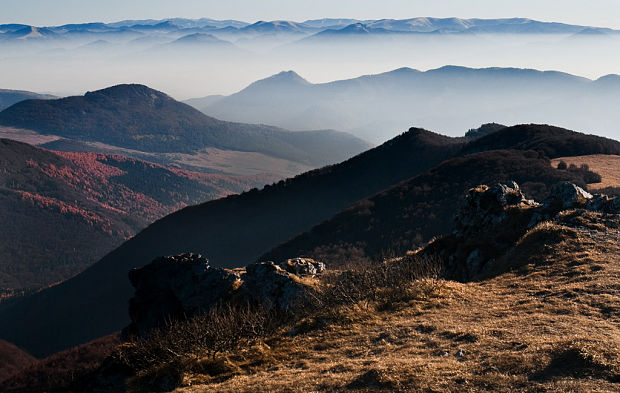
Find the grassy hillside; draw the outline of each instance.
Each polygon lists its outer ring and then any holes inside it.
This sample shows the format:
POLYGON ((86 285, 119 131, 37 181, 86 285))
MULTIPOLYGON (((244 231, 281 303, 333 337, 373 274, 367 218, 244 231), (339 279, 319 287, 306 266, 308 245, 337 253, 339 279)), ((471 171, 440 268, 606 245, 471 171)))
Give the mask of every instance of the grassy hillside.
POLYGON ((601 183, 591 184, 590 188, 598 190, 604 189, 607 192, 612 191, 616 194, 620 194, 620 156, 616 155, 586 155, 588 156, 565 157, 561 157, 553 160, 553 166, 556 167, 562 162, 566 164, 569 171, 572 165, 577 168, 580 168, 584 165, 601 176, 601 183))
MULTIPOLYGON (((204 361, 204 371, 186 371, 184 382, 175 392, 300 392, 309 391, 338 392, 342 391, 361 392, 425 391, 528 392, 616 392, 620 375, 620 322, 617 305, 620 249, 617 236, 604 224, 617 225, 617 219, 605 220, 600 214, 588 214, 580 222, 562 221, 544 224, 530 230, 511 256, 520 268, 480 282, 461 283, 445 280, 425 280, 411 283, 410 293, 386 307, 378 302, 346 308, 339 316, 298 335, 277 334, 247 351, 239 351, 223 356, 221 371, 204 361)), ((311 319, 305 326, 313 326, 311 319)))
MULTIPOLYGON (((116 348, 105 361, 100 360, 101 348, 66 351, 20 373, 0 385, 6 393, 127 391, 135 392, 171 391, 177 393, 220 392, 449 392, 460 391, 487 392, 615 392, 620 378, 620 310, 615 299, 619 296, 620 252, 617 229, 620 224, 618 216, 571 208, 528 229, 497 258, 495 274, 464 283, 442 277, 441 262, 417 258, 414 253, 373 264, 357 265, 354 270, 327 272, 312 281, 318 289, 311 304, 293 314, 268 316, 264 333, 232 343, 227 349, 213 354, 196 341, 184 341, 185 336, 203 338, 205 326, 191 321, 174 324, 152 338, 130 341, 116 348), (83 361, 76 368, 75 359, 83 361)), ((247 315, 223 308, 216 312, 223 326, 247 322, 247 315)))

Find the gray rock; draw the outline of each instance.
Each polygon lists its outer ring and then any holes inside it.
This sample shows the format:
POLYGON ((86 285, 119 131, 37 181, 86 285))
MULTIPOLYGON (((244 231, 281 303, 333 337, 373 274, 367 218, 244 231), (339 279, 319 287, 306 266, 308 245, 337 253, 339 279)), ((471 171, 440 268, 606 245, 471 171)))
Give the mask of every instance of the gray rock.
POLYGON ((294 259, 289 259, 279 265, 283 269, 290 273, 295 274, 299 276, 315 276, 324 272, 326 268, 324 262, 319 262, 309 258, 292 258, 294 259))
POLYGON ((620 197, 612 197, 605 195, 597 194, 587 201, 586 207, 588 210, 601 212, 606 213, 616 214, 620 213, 620 197))
POLYGON ((468 268, 471 272, 478 272, 483 265, 484 261, 481 255, 480 249, 476 249, 470 253, 466 261, 466 264, 468 268))
POLYGON ((231 295, 235 287, 235 283, 240 280, 239 274, 228 270, 210 267, 208 261, 199 255, 191 254, 182 254, 177 256, 160 257, 142 268, 132 269, 129 273, 129 280, 136 290, 134 295, 130 300, 129 312, 132 322, 130 326, 124 330, 126 334, 133 334, 142 335, 154 328, 163 326, 167 321, 196 314, 202 311, 207 311, 222 299, 231 295))
POLYGON ((292 271, 286 270, 272 262, 265 262, 248 265, 244 271, 240 269, 232 270, 209 267, 209 261, 196 254, 180 254, 182 255, 162 257, 141 268, 130 270, 129 278, 136 291, 130 302, 129 312, 132 322, 124 331, 124 335, 143 335, 155 328, 163 326, 171 320, 187 318, 209 310, 220 303, 245 302, 261 305, 270 310, 290 311, 306 302, 308 293, 312 288, 302 276, 311 278, 325 269, 325 264, 308 259, 297 258, 286 261, 283 266, 292 271))
POLYGON ((465 238, 475 233, 487 230, 491 226, 499 223, 504 220, 507 214, 507 209, 511 207, 537 207, 540 205, 532 200, 526 199, 518 185, 514 181, 511 185, 497 184, 492 187, 483 185, 470 189, 467 194, 455 217, 455 222, 453 234, 458 238, 465 238))
POLYGON ((262 304, 266 309, 276 309, 282 311, 289 311, 297 307, 305 302, 307 292, 309 289, 307 285, 301 283, 298 276, 283 269, 272 262, 260 262, 246 266, 246 272, 242 277, 243 283, 240 289, 251 301, 262 304))
POLYGON ((544 205, 547 208, 551 208, 559 210, 585 207, 589 200, 593 199, 593 195, 584 190, 580 187, 570 182, 562 182, 552 187, 550 195, 544 205))

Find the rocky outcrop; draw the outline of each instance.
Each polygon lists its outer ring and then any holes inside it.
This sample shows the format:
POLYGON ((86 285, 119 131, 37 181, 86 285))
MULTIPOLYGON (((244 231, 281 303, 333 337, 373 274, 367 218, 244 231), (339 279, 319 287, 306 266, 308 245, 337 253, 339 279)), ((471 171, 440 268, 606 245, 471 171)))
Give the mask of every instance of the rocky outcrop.
POLYGON ((130 299, 129 313, 132 323, 124 332, 127 333, 141 335, 154 328, 162 326, 165 322, 208 310, 215 305, 222 299, 231 295, 240 279, 240 274, 232 271, 209 267, 209 261, 199 255, 191 254, 183 254, 176 256, 160 257, 142 268, 132 269, 129 273, 129 279, 135 290, 134 297, 130 299))
POLYGON ((500 225, 514 216, 514 212, 541 206, 532 200, 526 199, 519 187, 514 181, 511 185, 497 184, 492 187, 483 185, 470 189, 462 205, 459 209, 455 217, 455 221, 453 233, 457 239, 471 238, 473 236, 482 235, 487 236, 490 228, 500 225))
POLYGON ((497 269, 496 262, 498 257, 506 253, 526 231, 542 221, 552 219, 562 211, 574 209, 580 209, 612 214, 620 214, 620 199, 598 194, 593 195, 574 184, 566 182, 557 184, 552 188, 549 198, 541 204, 526 198, 514 181, 511 185, 497 184, 491 187, 483 185, 470 189, 456 215, 452 233, 431 243, 421 253, 446 260, 448 274, 453 278, 465 281, 497 269))
POLYGON ((156 328, 161 327, 172 320, 187 318, 209 310, 220 303, 245 302, 262 306, 269 310, 290 311, 306 302, 308 291, 312 290, 313 279, 325 270, 325 264, 310 259, 298 258, 288 260, 280 264, 272 262, 262 262, 249 265, 244 269, 225 269, 211 267, 207 259, 195 254, 180 254, 182 255, 162 257, 141 268, 130 270, 129 279, 136 290, 134 296, 130 301, 129 311, 132 322, 124 331, 124 336, 135 335, 141 336, 156 328))
POLYGON ((588 202, 593 199, 593 195, 574 184, 567 182, 562 182, 552 187, 549 198, 545 201, 544 206, 546 210, 556 211, 574 208, 585 207, 588 202))

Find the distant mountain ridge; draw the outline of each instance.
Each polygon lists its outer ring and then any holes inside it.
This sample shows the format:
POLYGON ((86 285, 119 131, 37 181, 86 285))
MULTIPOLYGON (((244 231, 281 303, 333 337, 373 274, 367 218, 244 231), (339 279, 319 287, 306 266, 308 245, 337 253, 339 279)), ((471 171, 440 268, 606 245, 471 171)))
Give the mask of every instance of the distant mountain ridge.
POLYGON ((31 130, 44 134, 50 134, 82 141, 92 141, 145 152, 168 153, 193 153, 208 147, 229 150, 255 152, 316 167, 340 161, 366 149, 369 145, 363 141, 348 134, 330 131, 289 132, 275 127, 225 122, 207 116, 187 105, 176 101, 167 95, 142 85, 127 84, 87 93, 83 96, 68 97, 56 100, 29 100, 20 102, 0 112, 0 125, 31 130))
POLYGON ((383 73, 324 83, 311 84, 293 71, 284 72, 258 81, 232 95, 218 98, 196 99, 188 101, 198 109, 212 116, 233 121, 270 123, 289 129, 309 128, 330 128, 343 130, 375 143, 382 142, 407 125, 412 124, 427 128, 440 129, 450 135, 461 135, 464 124, 477 125, 489 120, 504 124, 517 124, 528 119, 580 129, 610 137, 617 137, 616 122, 620 122, 620 115, 611 103, 620 98, 620 76, 610 75, 593 80, 561 72, 497 67, 476 69, 458 66, 445 66, 424 72, 406 67, 383 73))
POLYGON ((298 22, 282 20, 270 21, 260 21, 253 23, 232 20, 194 19, 175 18, 158 20, 130 20, 111 23, 90 23, 43 27, 14 24, 0 25, 0 39, 49 38, 54 38, 69 34, 100 33, 159 30, 194 32, 223 31, 231 32, 271 34, 277 33, 310 35, 329 30, 331 32, 342 30, 342 34, 364 28, 366 32, 383 33, 443 33, 452 34, 475 33, 550 34, 573 34, 585 31, 592 33, 616 33, 614 29, 590 26, 583 26, 551 22, 544 22, 523 18, 485 19, 437 18, 417 17, 406 19, 371 19, 367 20, 347 19, 321 19, 298 22))
POLYGON ((52 95, 35 93, 31 92, 18 90, 0 89, 0 112, 16 103, 29 99, 55 99, 58 98, 52 95))
POLYGON ((577 148, 579 154, 620 153, 620 142, 549 126, 525 125, 501 129, 469 142, 464 137, 452 138, 415 128, 377 147, 342 163, 306 173, 290 179, 242 194, 183 209, 156 222, 81 274, 64 283, 4 308, 0 307, 0 318, 11 322, 0 326, 0 337, 24 347, 36 355, 46 354, 116 331, 127 323, 125 307, 132 290, 125 275, 130 268, 140 266, 159 256, 188 251, 202 253, 216 266, 242 266, 316 226, 347 211, 354 212, 350 222, 368 222, 354 231, 321 233, 324 238, 342 239, 344 245, 366 241, 365 230, 377 235, 371 248, 360 247, 365 252, 394 244, 407 247, 439 234, 450 225, 445 221, 454 207, 454 198, 460 197, 469 183, 484 178, 510 178, 512 171, 535 192, 544 192, 549 183, 567 178, 568 174, 551 167, 548 158, 569 155, 577 148), (373 220, 372 196, 386 193, 391 197, 381 206, 398 212, 400 218, 396 221, 384 220, 380 214, 373 220), (415 227, 429 222, 428 230, 417 236, 415 227), (397 227, 403 222, 415 231, 400 232, 397 227), (435 192, 437 197, 432 204, 425 204, 426 196, 435 192), (450 180, 447 185, 442 179, 444 174, 450 174, 450 180), (415 183, 416 175, 428 180, 415 183), (411 208, 400 211, 398 207, 410 204, 411 208), (402 237, 386 236, 398 232, 402 237), (485 163, 476 169, 476 162, 485 163), (476 177, 468 178, 470 170, 476 177), (84 299, 78 305, 76 298, 84 299), (476 150, 473 156, 465 155, 476 150), (404 236, 407 244, 400 242, 404 236), (431 215, 438 208, 435 218, 431 215))

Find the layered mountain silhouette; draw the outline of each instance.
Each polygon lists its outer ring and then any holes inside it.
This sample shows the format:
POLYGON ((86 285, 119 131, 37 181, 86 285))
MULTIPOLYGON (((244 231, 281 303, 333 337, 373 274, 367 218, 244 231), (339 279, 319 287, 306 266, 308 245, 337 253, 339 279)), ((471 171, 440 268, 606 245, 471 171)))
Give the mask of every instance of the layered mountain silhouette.
POLYGON ((289 132, 275 127, 225 122, 206 116, 188 105, 176 101, 165 94, 142 85, 119 85, 80 96, 51 100, 29 100, 20 102, 0 112, 0 125, 32 130, 44 134, 50 134, 79 141, 92 141, 144 152, 165 153, 185 153, 190 154, 209 147, 232 151, 254 152, 315 167, 343 160, 368 148, 368 143, 344 133, 332 131, 289 132))
POLYGON ((228 20, 170 18, 162 20, 130 20, 111 23, 96 23, 70 24, 59 26, 41 27, 18 24, 8 24, 0 25, 0 40, 48 39, 63 39, 73 37, 130 33, 147 34, 160 33, 177 34, 203 32, 218 32, 265 35, 284 34, 303 35, 320 34, 324 31, 347 33, 360 29, 361 24, 367 32, 410 33, 432 33, 455 34, 474 33, 501 34, 575 34, 583 31, 592 32, 614 33, 615 31, 611 29, 539 21, 523 18, 489 19, 474 19, 417 17, 406 19, 358 20, 354 19, 321 19, 298 22, 282 20, 270 21, 261 21, 251 24, 242 21, 228 20))
POLYGON ((225 97, 208 97, 203 100, 191 100, 190 104, 209 115, 232 121, 257 122, 273 124, 290 129, 317 128, 332 128, 350 132, 366 140, 379 143, 393 137, 395 130, 402 129, 413 123, 422 127, 440 130, 451 135, 460 135, 465 125, 478 125, 490 119, 503 124, 513 124, 532 120, 561 125, 575 129, 588 130, 611 137, 618 136, 615 125, 620 118, 612 103, 620 97, 620 84, 616 83, 617 76, 606 76, 595 81, 560 72, 545 72, 528 69, 502 68, 473 69, 463 67, 447 66, 423 72, 408 68, 403 68, 380 74, 319 84, 311 84, 292 71, 278 74, 256 82, 235 94, 225 97))
POLYGON ((37 289, 65 280, 81 271, 153 221, 185 206, 243 191, 264 183, 269 177, 238 177, 192 173, 120 156, 88 153, 62 153, 49 151, 11 140, 0 139, 0 220, 3 224, 0 229, 0 296, 4 290, 17 291, 37 289))
MULTIPOLYGON (((127 323, 126 306, 131 290, 126 274, 130 268, 146 264, 157 256, 189 251, 202 253, 216 266, 243 266, 290 239, 333 217, 323 228, 341 228, 339 217, 374 224, 348 234, 334 233, 334 240, 341 236, 346 244, 367 243, 363 248, 370 255, 391 248, 408 247, 440 233, 450 224, 444 222, 455 209, 453 202, 472 184, 484 178, 498 180, 513 176, 530 185, 532 192, 544 193, 548 184, 574 176, 551 168, 547 157, 570 156, 578 148, 578 154, 620 154, 620 142, 548 126, 530 125, 500 129, 478 139, 452 138, 419 129, 413 129, 377 147, 340 164, 313 171, 265 188, 187 208, 156 222, 75 278, 0 309, 0 319, 9 322, 0 326, 0 336, 27 349, 36 355, 48 354, 119 329, 127 323), (386 212, 405 206, 406 216, 392 222, 386 218, 386 212), (402 228, 407 229, 405 244, 399 241, 404 238, 393 235, 402 228), (374 241, 367 240, 380 232, 387 234, 374 241), (416 232, 428 223, 430 229, 416 232), (366 198, 371 202, 353 203, 366 198), (431 216, 433 209, 438 209, 436 217, 431 216), (558 145, 559 138, 567 142, 558 145)), ((301 248, 312 250, 314 245, 324 243, 315 232, 301 248)))
POLYGON ((0 111, 5 109, 11 106, 16 103, 29 99, 53 99, 57 97, 51 95, 34 93, 32 92, 16 90, 0 89, 0 111))

